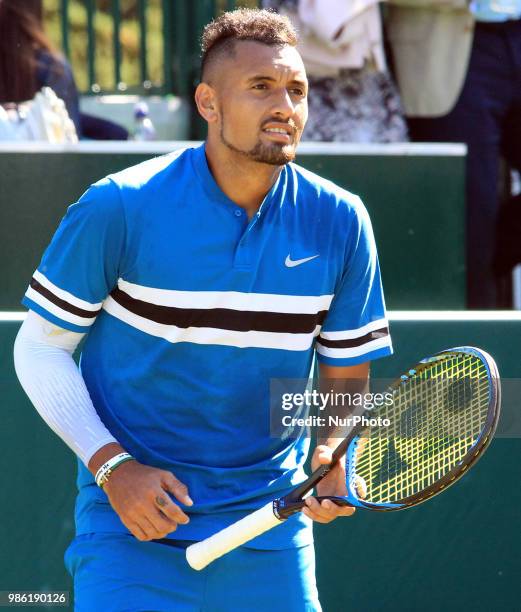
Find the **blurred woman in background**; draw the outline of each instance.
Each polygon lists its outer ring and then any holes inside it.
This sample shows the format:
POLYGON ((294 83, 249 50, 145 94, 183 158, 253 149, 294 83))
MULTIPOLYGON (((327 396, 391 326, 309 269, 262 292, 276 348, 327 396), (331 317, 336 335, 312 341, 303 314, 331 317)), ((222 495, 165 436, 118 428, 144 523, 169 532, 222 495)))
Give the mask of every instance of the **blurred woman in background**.
POLYGON ((84 137, 92 139, 114 140, 127 139, 129 134, 124 128, 109 121, 80 113, 78 92, 71 67, 65 58, 55 50, 43 27, 43 0, 0 0, 0 104, 25 102, 32 99, 42 87, 50 87, 65 104, 68 113, 75 126, 78 137, 84 137))
POLYGON ((55 49, 43 29, 43 17, 42 0, 0 0, 0 104, 11 103, 18 103, 31 100, 40 89, 45 86, 51 87, 58 97, 62 99, 80 137, 81 131, 78 93, 70 65, 55 49))

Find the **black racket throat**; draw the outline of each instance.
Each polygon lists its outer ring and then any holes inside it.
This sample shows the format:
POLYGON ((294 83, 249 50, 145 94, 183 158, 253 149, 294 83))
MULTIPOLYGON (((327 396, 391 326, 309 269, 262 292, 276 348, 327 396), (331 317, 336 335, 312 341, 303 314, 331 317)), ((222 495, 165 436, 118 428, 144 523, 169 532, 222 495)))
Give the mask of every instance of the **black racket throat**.
MULTIPOLYGON (((307 505, 303 498, 308 493, 325 477, 344 455, 351 440, 352 440, 354 433, 348 438, 344 439, 333 452, 332 460, 330 464, 323 464, 318 468, 302 483, 290 492, 288 495, 273 502, 273 509, 274 513, 279 519, 283 520, 300 511, 307 505)), ((335 496, 314 496, 320 503, 326 499, 342 506, 350 505, 344 498, 335 496)))

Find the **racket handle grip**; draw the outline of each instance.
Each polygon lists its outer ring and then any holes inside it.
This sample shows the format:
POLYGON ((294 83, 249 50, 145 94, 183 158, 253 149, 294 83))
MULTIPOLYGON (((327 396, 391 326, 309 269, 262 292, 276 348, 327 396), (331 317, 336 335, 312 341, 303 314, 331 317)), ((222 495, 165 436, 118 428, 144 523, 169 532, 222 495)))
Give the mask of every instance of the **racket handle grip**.
POLYGON ((206 539, 189 546, 186 550, 186 557, 189 564, 194 570, 201 570, 216 559, 247 542, 275 526, 281 524, 281 520, 276 517, 273 511, 273 502, 270 502, 261 508, 206 539))

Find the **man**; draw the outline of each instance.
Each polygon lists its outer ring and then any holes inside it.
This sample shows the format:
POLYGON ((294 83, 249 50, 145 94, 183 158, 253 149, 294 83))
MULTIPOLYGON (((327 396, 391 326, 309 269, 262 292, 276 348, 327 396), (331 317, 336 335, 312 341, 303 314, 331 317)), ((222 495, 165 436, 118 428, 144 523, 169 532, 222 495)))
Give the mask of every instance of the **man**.
MULTIPOLYGON (((31 282, 24 301, 31 310, 15 344, 15 360, 19 378, 42 416, 79 456, 77 536, 66 552, 66 563, 74 579, 77 610, 269 610, 282 603, 287 610, 320 610, 316 592, 310 519, 325 523, 353 511, 311 498, 305 511, 197 573, 189 568, 183 555, 187 544, 210 535, 302 481, 308 440, 271 438, 269 424, 269 387, 271 378, 308 378, 316 344, 323 378, 368 378, 368 361, 390 353, 378 264, 369 219, 359 199, 291 163, 307 118, 307 80, 292 27, 286 19, 266 11, 240 10, 223 15, 204 30, 202 78, 194 99, 208 126, 206 145, 154 159, 96 183, 68 211, 31 282), (86 332, 79 375, 69 355, 86 332)), ((345 494, 342 468, 338 465, 318 489, 320 495, 345 494)), ((324 443, 314 452, 313 465, 331 462, 331 450, 324 443)))
POLYGON ((498 187, 501 156, 505 158, 511 167, 521 170, 521 0, 391 0, 388 9, 387 28, 393 54, 399 88, 408 118, 411 138, 416 141, 442 141, 463 142, 467 144, 466 201, 467 304, 469 308, 489 309, 498 307, 497 282, 493 272, 494 251, 502 248, 502 237, 496 242, 496 226, 500 199, 498 187))

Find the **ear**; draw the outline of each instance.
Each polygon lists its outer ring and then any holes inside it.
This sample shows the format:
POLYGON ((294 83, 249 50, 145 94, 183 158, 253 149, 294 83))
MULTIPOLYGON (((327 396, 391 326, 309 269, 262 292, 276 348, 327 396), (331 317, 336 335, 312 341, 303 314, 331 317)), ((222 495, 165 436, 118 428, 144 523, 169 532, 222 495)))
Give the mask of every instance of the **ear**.
POLYGON ((198 111, 203 118, 209 123, 217 123, 219 114, 215 90, 207 83, 202 82, 197 87, 194 96, 198 111))

